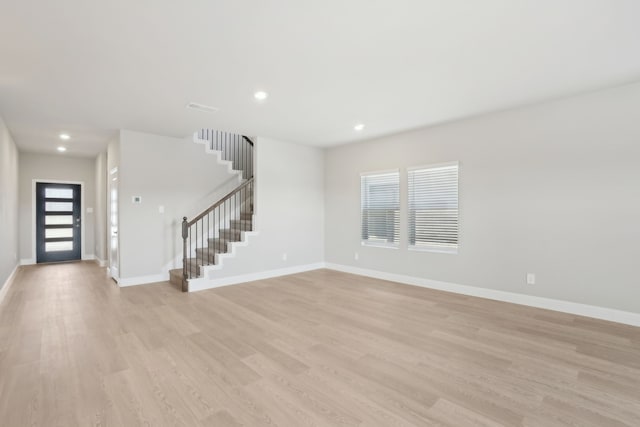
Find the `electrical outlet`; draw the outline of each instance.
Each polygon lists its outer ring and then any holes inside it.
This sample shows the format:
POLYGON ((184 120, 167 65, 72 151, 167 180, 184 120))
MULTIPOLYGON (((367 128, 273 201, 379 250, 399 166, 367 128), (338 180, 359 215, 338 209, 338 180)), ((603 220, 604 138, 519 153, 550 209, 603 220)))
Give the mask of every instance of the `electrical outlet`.
POLYGON ((354 258, 356 261, 359 260, 359 253, 357 252, 354 253, 354 258))
POLYGON ((282 255, 282 259, 283 261, 287 261, 287 253, 283 253, 282 255))
POLYGON ((527 273, 526 278, 526 283, 529 285, 534 285, 535 283, 535 274, 533 273, 527 273))

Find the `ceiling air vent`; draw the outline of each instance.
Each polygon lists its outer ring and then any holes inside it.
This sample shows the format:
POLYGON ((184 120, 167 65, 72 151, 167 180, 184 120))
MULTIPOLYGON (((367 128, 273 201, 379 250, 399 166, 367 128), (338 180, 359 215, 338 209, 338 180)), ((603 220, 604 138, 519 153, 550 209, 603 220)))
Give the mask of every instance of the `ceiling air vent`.
POLYGON ((215 112, 219 111, 219 109, 215 107, 210 106, 194 102, 191 102, 186 105, 186 109, 187 108, 193 109, 209 113, 215 113, 215 112))

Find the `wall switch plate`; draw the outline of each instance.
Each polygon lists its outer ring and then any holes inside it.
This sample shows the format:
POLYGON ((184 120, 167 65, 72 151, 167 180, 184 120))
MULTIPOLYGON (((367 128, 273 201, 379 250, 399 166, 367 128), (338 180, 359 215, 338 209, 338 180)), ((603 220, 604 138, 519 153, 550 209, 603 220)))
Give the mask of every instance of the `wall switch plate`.
POLYGON ((283 261, 287 261, 287 253, 283 253, 282 258, 283 261))
POLYGON ((527 273, 526 278, 526 283, 529 285, 534 285, 535 283, 535 274, 533 273, 527 273))
POLYGON ((356 261, 359 260, 359 253, 357 252, 354 253, 354 258, 356 261))
POLYGON ((135 204, 141 204, 142 198, 141 200, 141 196, 133 196, 132 199, 132 203, 135 204))
POLYGON ((166 211, 165 210, 164 206, 160 205, 158 208, 158 212, 162 214, 166 211))
POLYGON ((93 207, 87 207, 86 210, 87 213, 93 213, 94 211, 93 207))

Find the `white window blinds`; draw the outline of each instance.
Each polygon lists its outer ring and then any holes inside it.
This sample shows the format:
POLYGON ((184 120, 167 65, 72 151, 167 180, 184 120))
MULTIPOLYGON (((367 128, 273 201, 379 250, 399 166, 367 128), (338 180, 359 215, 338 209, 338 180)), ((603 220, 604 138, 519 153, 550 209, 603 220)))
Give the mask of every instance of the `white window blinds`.
POLYGON ((361 174, 361 239, 363 244, 367 244, 391 246, 397 246, 399 241, 399 171, 365 174, 361 174))
POLYGON ((429 167, 416 168, 408 170, 408 182, 409 216, 408 220, 409 230, 409 248, 439 250, 449 252, 456 252, 458 245, 458 175, 459 167, 457 162, 429 167))

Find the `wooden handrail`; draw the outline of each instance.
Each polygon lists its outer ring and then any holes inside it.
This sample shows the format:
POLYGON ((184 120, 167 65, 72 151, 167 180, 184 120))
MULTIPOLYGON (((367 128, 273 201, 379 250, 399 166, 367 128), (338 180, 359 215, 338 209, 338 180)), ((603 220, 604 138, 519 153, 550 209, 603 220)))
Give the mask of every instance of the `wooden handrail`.
POLYGON ((214 204, 212 205, 192 220, 187 222, 187 227, 190 227, 215 209, 221 205, 227 200, 229 199, 235 194, 240 191, 254 181, 254 178, 250 178, 250 179, 246 181, 225 196, 214 204))
POLYGON ((222 160, 231 162, 231 167, 246 180, 192 219, 183 218, 182 225, 183 253, 183 291, 188 291, 188 279, 201 277, 200 267, 212 264, 211 256, 217 257, 217 253, 225 253, 227 249, 227 241, 234 241, 231 236, 237 237, 237 232, 250 231, 252 226, 243 220, 244 214, 253 212, 254 185, 254 158, 253 154, 254 144, 251 139, 243 135, 208 129, 203 129, 198 132, 198 138, 208 141, 208 149, 219 152, 222 160), (211 233, 216 224, 222 237, 215 238, 217 232, 211 233), (192 255, 195 247, 195 259, 192 255))

